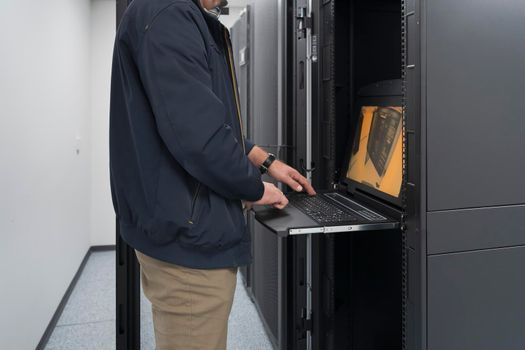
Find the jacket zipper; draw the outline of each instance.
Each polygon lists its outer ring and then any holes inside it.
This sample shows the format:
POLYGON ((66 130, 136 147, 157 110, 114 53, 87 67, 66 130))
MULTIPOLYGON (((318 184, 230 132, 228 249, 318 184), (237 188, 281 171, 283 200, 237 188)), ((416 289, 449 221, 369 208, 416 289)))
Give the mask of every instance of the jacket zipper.
MULTIPOLYGON (((232 49, 228 37, 226 28, 223 31, 228 52, 228 63, 230 70, 230 79, 231 77, 234 93, 237 115, 239 123, 242 145, 244 152, 246 152, 245 145, 243 130, 243 125, 241 117, 240 106, 240 99, 238 95, 238 90, 233 63, 233 58, 232 49)), ((192 200, 191 211, 190 219, 187 221, 191 224, 194 224, 194 220, 195 208, 197 200, 201 187, 201 183, 199 182, 196 190, 192 200)))
POLYGON ((201 183, 199 182, 197 186, 197 188, 193 197, 191 207, 190 220, 189 218, 188 223, 193 224, 194 224, 194 220, 195 208, 197 200, 201 187, 201 183))
POLYGON ((226 28, 224 28, 223 31, 228 52, 228 62, 230 70, 230 74, 234 91, 235 101, 236 105, 237 115, 239 123, 241 137, 243 149, 246 154, 242 120, 240 108, 240 99, 238 95, 238 90, 236 78, 234 69, 233 64, 233 57, 231 45, 226 28))

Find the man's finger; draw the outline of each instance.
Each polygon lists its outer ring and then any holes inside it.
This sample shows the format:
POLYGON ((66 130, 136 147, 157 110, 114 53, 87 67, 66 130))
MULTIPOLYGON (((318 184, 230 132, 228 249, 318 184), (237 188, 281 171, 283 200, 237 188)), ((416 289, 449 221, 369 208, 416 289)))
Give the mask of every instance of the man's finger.
POLYGON ((317 193, 316 192, 309 182, 305 177, 298 173, 295 173, 290 176, 303 187, 309 195, 314 195, 317 193))
POLYGON ((286 178, 286 185, 287 185, 295 191, 298 192, 302 192, 304 187, 291 176, 290 176, 286 178))
POLYGON ((289 202, 285 195, 283 194, 281 198, 280 198, 278 202, 274 203, 274 205, 273 206, 278 209, 283 209, 287 206, 289 202))
POLYGON ((274 204, 274 207, 281 210, 285 208, 287 205, 287 203, 280 202, 282 203, 278 203, 274 204))

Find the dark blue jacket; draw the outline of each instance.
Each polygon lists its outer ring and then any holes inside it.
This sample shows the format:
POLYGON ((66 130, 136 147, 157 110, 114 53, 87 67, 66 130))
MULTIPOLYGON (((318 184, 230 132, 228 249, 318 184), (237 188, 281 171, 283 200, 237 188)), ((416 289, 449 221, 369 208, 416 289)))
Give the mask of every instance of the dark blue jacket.
POLYGON ((216 19, 205 13, 193 0, 134 0, 126 12, 118 29, 115 45, 112 76, 110 126, 110 166, 113 201, 123 239, 134 248, 154 258, 191 268, 217 268, 239 266, 250 263, 250 241, 242 211, 241 200, 256 201, 262 197, 264 188, 259 170, 251 164, 246 155, 254 145, 243 140, 234 72, 228 32, 216 19))

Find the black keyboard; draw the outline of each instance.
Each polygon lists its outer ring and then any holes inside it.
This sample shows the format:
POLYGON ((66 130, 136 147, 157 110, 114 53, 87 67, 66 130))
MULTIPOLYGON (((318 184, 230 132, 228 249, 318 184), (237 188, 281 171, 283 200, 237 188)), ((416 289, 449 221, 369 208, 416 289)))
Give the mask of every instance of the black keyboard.
POLYGON ((335 205, 322 198, 317 196, 298 195, 296 196, 290 196, 289 201, 296 207, 304 213, 320 224, 349 222, 356 221, 360 218, 355 215, 344 211, 335 205))
POLYGON ((386 220, 386 218, 381 215, 370 210, 342 195, 334 192, 335 193, 330 193, 324 194, 328 197, 344 207, 346 207, 355 212, 359 215, 371 221, 377 221, 386 220))

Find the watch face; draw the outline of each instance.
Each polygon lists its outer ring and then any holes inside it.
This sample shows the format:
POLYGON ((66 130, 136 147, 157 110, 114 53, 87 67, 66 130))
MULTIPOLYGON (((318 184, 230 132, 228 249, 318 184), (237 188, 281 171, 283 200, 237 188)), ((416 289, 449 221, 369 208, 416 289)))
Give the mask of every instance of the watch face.
POLYGON ((267 158, 260 167, 260 170, 262 174, 266 173, 273 162, 276 159, 274 154, 270 153, 268 153, 268 157, 267 158))
POLYGON ((271 164, 275 159, 275 155, 274 155, 270 153, 269 153, 268 157, 263 164, 265 167, 269 167, 271 164))

